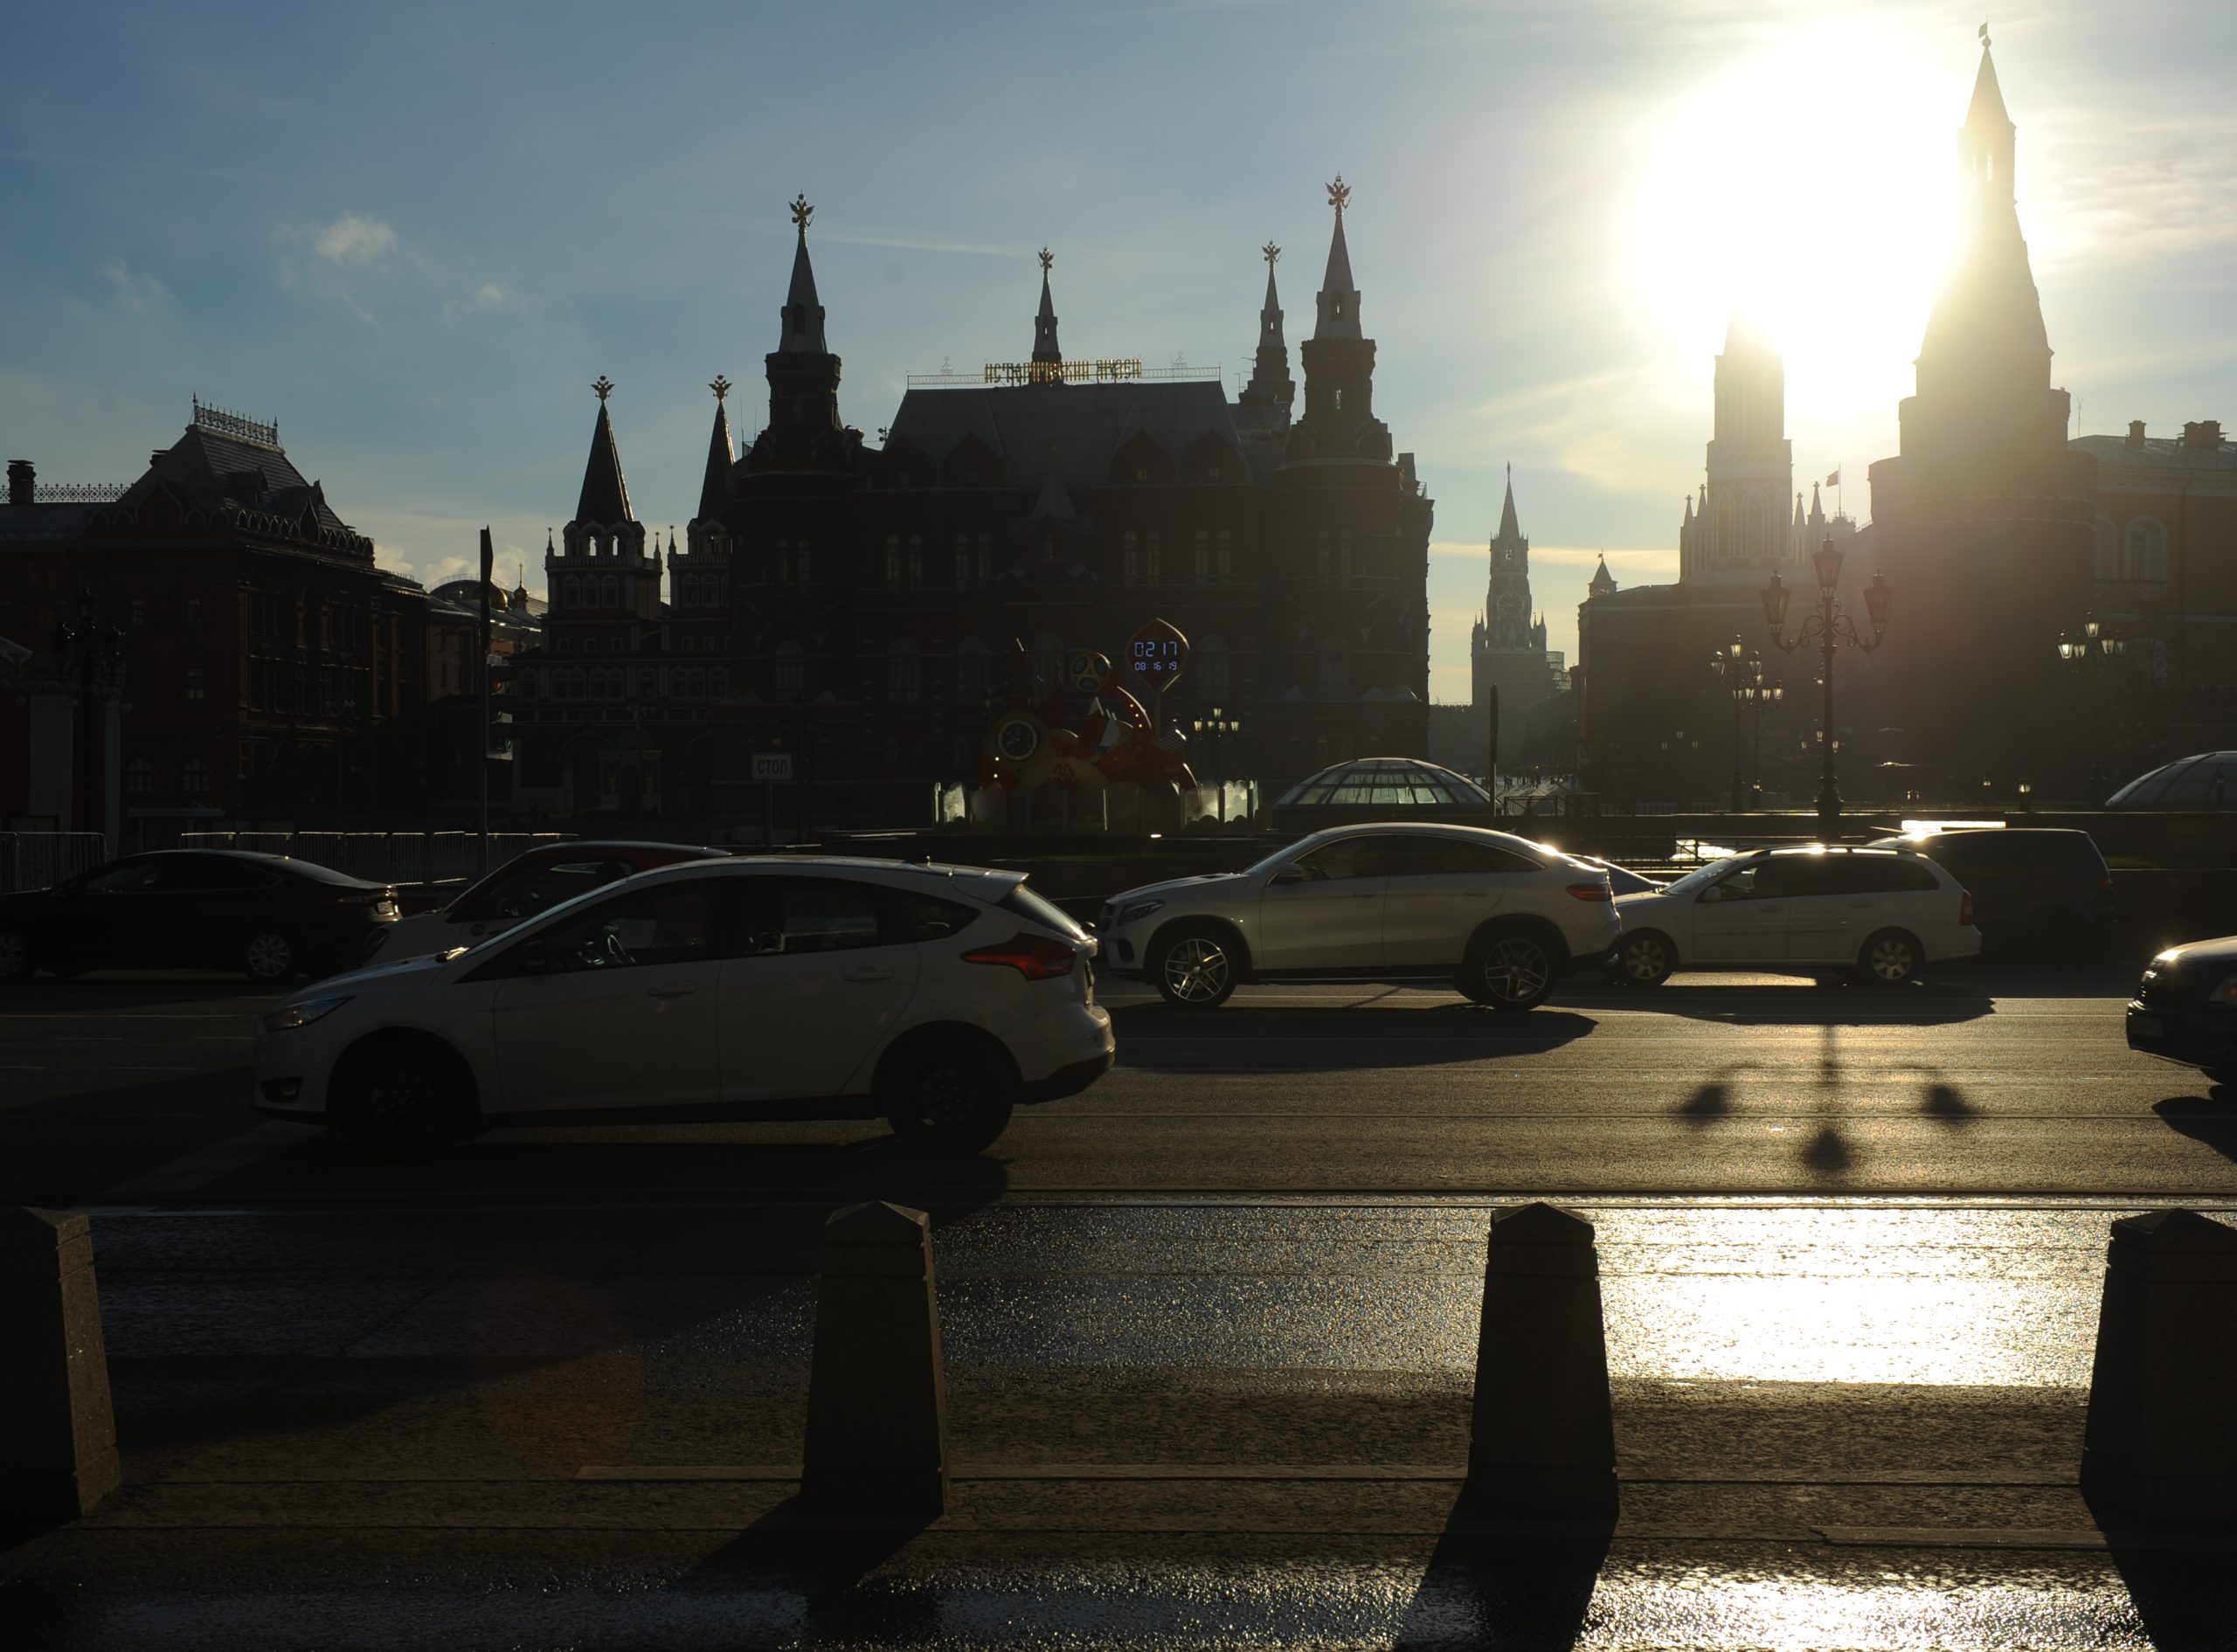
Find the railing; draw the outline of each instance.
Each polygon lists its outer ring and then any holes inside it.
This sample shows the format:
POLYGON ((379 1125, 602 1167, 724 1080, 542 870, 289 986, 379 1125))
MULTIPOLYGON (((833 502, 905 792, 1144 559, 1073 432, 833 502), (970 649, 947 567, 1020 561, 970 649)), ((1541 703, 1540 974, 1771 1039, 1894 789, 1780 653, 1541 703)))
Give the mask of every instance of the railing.
POLYGON ((1207 369, 1181 365, 1162 368, 1143 368, 1130 362, 1128 372, 1097 371, 1098 368, 1110 369, 1113 363, 1081 361, 1036 364, 996 363, 976 372, 952 371, 907 375, 906 387, 1003 387, 1041 383, 1124 383, 1139 381, 1220 381, 1225 377, 1223 363, 1207 369), (1031 371, 1036 366, 1045 370, 1031 371))
POLYGON ((99 866, 107 858, 105 835, 100 833, 0 832, 0 894, 47 888, 99 866))
MULTIPOLYGON (((233 849, 289 856, 371 881, 398 883, 429 883, 478 875, 477 834, 467 831, 391 832, 287 831, 263 832, 211 831, 183 833, 177 846, 182 848, 233 849)), ((489 837, 489 865, 493 869, 539 844, 567 840, 577 834, 564 833, 493 832, 489 837)))
POLYGON ((130 484, 116 483, 43 483, 33 486, 33 503, 56 503, 104 504, 116 502, 128 490, 130 484))

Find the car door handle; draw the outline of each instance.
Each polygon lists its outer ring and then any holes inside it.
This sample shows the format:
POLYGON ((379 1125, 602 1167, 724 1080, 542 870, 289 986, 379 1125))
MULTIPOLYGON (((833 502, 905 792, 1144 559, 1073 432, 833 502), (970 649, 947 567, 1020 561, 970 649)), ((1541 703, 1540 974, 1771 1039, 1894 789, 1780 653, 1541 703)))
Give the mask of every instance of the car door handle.
POLYGON ((1352 891, 1351 898, 1357 899, 1372 899, 1377 897, 1378 892, 1374 890, 1352 891))
POLYGON ((648 997, 663 999, 689 995, 696 992, 697 988, 692 985, 676 983, 661 983, 648 988, 646 993, 648 997))
POLYGON ((848 972, 842 978, 851 984, 875 984, 892 979, 894 972, 889 970, 865 966, 848 972))

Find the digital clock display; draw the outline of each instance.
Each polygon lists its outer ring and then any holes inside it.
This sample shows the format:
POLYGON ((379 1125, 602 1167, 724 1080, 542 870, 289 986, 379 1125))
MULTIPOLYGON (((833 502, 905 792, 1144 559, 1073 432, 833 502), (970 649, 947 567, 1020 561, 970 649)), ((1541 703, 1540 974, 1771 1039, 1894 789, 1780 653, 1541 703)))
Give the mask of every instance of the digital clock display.
POLYGON ((1151 674, 1178 673, 1185 662, 1185 646, 1175 638, 1139 639, 1132 644, 1132 668, 1138 672, 1151 674))

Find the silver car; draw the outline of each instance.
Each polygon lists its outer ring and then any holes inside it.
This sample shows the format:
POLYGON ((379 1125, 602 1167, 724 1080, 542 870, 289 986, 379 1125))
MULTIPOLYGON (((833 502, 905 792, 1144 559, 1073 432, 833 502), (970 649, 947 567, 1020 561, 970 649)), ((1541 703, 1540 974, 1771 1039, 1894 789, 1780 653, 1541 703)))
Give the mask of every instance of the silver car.
POLYGON ((1362 824, 1316 832, 1241 872, 1195 877, 1135 888, 1110 898, 1097 922, 1105 969, 1147 978, 1170 1005, 1198 1010, 1218 1006, 1242 981, 1445 979, 1474 1001, 1503 1010, 1526 1010, 1542 1001, 1561 976, 1603 965, 1612 957, 1620 930, 1607 871, 1510 833, 1457 825, 1362 824))

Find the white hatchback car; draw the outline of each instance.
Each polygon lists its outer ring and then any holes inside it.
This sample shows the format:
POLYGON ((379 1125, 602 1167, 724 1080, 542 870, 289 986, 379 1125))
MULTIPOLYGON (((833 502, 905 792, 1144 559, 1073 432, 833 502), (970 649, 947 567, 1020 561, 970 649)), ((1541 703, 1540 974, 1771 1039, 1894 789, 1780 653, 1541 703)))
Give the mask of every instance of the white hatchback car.
POLYGON ((324 980, 260 1020, 254 1058, 255 1105, 274 1117, 325 1123, 343 1144, 384 1156, 412 1156, 502 1124, 885 1116, 907 1146, 938 1153, 976 1153, 1001 1133, 1015 1105, 1077 1094, 1110 1068, 1114 1049, 1109 1015, 1092 1000, 1093 938, 1011 873, 858 860, 781 857, 688 862, 649 871, 578 897, 481 945, 324 980))
POLYGON ((1811 847, 1756 851, 1713 861, 1658 891, 1619 896, 1616 904, 1624 926, 1614 974, 1628 985, 1654 987, 1679 967, 1850 967, 1866 983, 1892 985, 1909 981, 1925 964, 1977 955, 1982 948, 1970 895, 1948 871, 1915 851, 1811 847))
POLYGON ((1620 933, 1607 871, 1509 833, 1458 825, 1372 824, 1335 827, 1311 834, 1242 872, 1195 877, 1132 889, 1110 898, 1097 923, 1105 968, 1146 977, 1171 1005, 1209 1009, 1224 1002, 1241 981, 1450 979, 1469 998, 1502 1010, 1527 1010, 1544 999, 1559 977, 1610 961, 1620 933))

